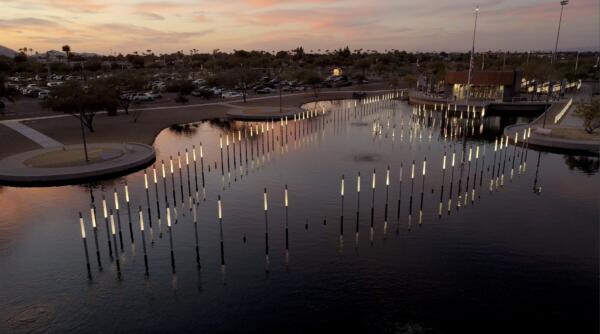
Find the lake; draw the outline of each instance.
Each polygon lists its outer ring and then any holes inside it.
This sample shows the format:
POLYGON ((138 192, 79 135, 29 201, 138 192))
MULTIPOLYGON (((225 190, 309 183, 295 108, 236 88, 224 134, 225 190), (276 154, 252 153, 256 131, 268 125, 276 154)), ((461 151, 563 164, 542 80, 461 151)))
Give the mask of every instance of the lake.
POLYGON ((295 120, 264 122, 210 121, 171 126, 156 136, 156 182, 152 165, 145 170, 149 190, 145 190, 144 171, 87 185, 38 188, 0 187, 0 332, 160 332, 175 331, 283 333, 332 332, 399 333, 532 332, 598 333, 599 263, 598 247, 599 195, 598 157, 536 151, 520 140, 514 145, 498 141, 506 124, 529 122, 531 116, 476 116, 422 108, 389 99, 365 104, 352 100, 313 102, 303 106, 309 112, 295 120), (89 279, 78 213, 83 214, 90 267, 89 279), (140 207, 143 217, 147 261, 145 265, 139 218, 140 207), (90 209, 96 208, 96 247, 90 209), (114 211, 115 237, 110 228, 110 210, 114 211), (104 218, 102 198, 106 199, 108 218, 104 218), (119 212, 114 201, 114 191, 118 192, 119 212), (126 183, 130 209, 128 214, 125 191, 126 183), (221 198, 221 221, 217 198, 221 198), (168 227, 167 206, 172 224, 168 227), (100 253, 101 271, 95 249, 100 253))

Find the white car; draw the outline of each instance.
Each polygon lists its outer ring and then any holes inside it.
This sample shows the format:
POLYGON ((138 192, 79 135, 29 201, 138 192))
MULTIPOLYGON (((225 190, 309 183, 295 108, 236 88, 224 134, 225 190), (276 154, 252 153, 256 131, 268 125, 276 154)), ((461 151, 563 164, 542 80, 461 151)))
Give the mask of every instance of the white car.
POLYGON ((223 92, 221 96, 224 98, 237 98, 242 97, 242 94, 238 92, 234 92, 228 91, 230 92, 223 92))
POLYGON ((145 93, 138 93, 130 95, 130 99, 133 101, 151 101, 152 99, 152 97, 151 97, 145 93))
POLYGON ((214 95, 219 96, 223 93, 223 90, 219 88, 215 87, 208 89, 212 91, 214 95))
POLYGON ((48 88, 49 87, 56 87, 61 85, 65 83, 61 81, 51 81, 46 84, 48 88))
POLYGON ((146 92, 145 95, 149 97, 151 100, 155 100, 160 98, 162 97, 161 94, 152 92, 146 92))

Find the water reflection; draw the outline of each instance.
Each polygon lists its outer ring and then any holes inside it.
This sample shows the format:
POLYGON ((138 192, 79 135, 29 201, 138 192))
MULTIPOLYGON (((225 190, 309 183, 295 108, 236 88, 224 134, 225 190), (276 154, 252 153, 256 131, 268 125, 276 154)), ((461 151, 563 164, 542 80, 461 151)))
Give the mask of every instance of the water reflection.
POLYGON ((597 174, 600 167, 600 159, 597 157, 584 156, 568 155, 564 155, 563 157, 566 164, 570 170, 578 170, 588 175, 593 175, 597 174))
MULTIPOLYGON (((425 303, 429 309, 436 297, 424 292, 432 285, 452 281, 449 292, 453 296, 463 292, 496 312, 504 306, 482 300, 479 294, 494 285, 478 286, 476 282, 515 269, 539 284, 545 269, 531 274, 549 253, 555 270, 557 261, 585 263, 590 257, 565 255, 556 243, 579 233, 574 224, 557 224, 562 205, 590 201, 562 196, 558 175, 564 177, 562 157, 551 154, 534 156, 527 169, 529 148, 526 139, 506 138, 479 109, 463 114, 382 99, 361 104, 346 100, 308 104, 303 114, 279 121, 257 122, 200 122, 191 136, 181 136, 166 129, 156 140, 157 155, 156 165, 123 178, 83 187, 65 187, 49 190, 49 204, 59 200, 66 209, 47 210, 47 221, 60 231, 33 239, 38 243, 61 244, 66 260, 52 265, 87 284, 83 290, 67 286, 69 295, 99 295, 92 307, 78 304, 84 310, 97 312, 106 296, 133 304, 141 313, 157 308, 164 312, 163 302, 171 305, 197 299, 217 312, 193 321, 205 322, 231 312, 215 299, 238 303, 245 298, 257 305, 252 294, 266 283, 273 287, 274 306, 283 300, 300 300, 316 289, 327 293, 325 305, 332 307, 331 300, 359 294, 373 286, 389 291, 395 304, 408 297, 420 302, 406 301, 412 307, 425 303), (81 210, 85 229, 99 239, 92 250, 98 250, 96 261, 89 261, 94 284, 88 287, 81 241, 68 237, 80 231, 74 223, 81 210), (95 215, 110 223, 110 234, 96 233, 95 215), (130 238, 117 236, 120 219, 134 228, 130 238), (537 190, 544 186, 544 208, 531 193, 532 182, 537 190), (354 292, 338 296, 330 292, 352 282, 354 292), (472 280, 459 269, 476 267, 472 280), (354 243, 355 252, 344 251, 346 239, 354 243), (159 305, 147 302, 149 296, 161 298, 159 305), (301 292, 302 297, 288 295, 288 288, 301 292), (117 274, 124 279, 117 282, 122 289, 114 289, 117 274), (449 271, 461 276, 456 280, 446 275, 449 271), (489 276, 477 277, 488 266, 489 276), (168 235, 162 238, 163 221, 168 235), (349 225, 354 237, 347 237, 349 225), (160 231, 154 239, 153 227, 160 231), (396 225, 394 237, 389 229, 396 225)), ((15 193, 43 203, 35 193, 7 188, 2 198, 9 208, 15 193)), ((588 183, 575 175, 571 180, 584 194, 594 194, 588 183)), ((36 220, 8 210, 9 219, 36 220)), ((569 249, 581 256, 583 245, 574 242, 569 249)), ((594 218, 594 211, 587 207, 582 218, 594 218)), ((57 294, 50 288, 40 294, 54 298, 57 294)), ((17 273, 20 279, 30 284, 27 274, 17 273)), ((116 316, 124 325, 133 322, 116 316)), ((45 224, 28 224, 41 229, 45 224)), ((18 261, 31 261, 26 255, 18 261)), ((188 308, 176 307, 179 313, 188 308)))
MULTIPOLYGON (((161 149, 160 166, 152 165, 151 182, 146 170, 143 175, 144 191, 132 201, 146 207, 152 248, 154 244, 152 220, 157 220, 161 240, 163 218, 167 225, 172 273, 176 273, 173 228, 181 221, 187 221, 186 210, 193 214, 196 265, 200 267, 197 211, 206 200, 207 190, 227 193, 243 186, 244 177, 255 174, 264 178, 264 169, 294 151, 300 155, 312 154, 308 147, 314 145, 318 151, 352 135, 353 141, 366 144, 361 146, 365 153, 352 153, 352 162, 360 169, 364 165, 386 164, 382 185, 377 188, 377 167, 371 174, 371 200, 369 220, 368 243, 373 246, 380 227, 382 241, 387 238, 390 204, 396 202, 396 236, 400 234, 400 228, 404 223, 407 231, 412 231, 414 218, 420 228, 432 214, 440 221, 444 210, 449 217, 453 211, 482 200, 484 178, 491 194, 503 187, 507 165, 510 169, 509 180, 525 172, 528 136, 523 131, 520 146, 517 133, 513 140, 500 134, 502 129, 496 126, 498 116, 484 117, 484 111, 474 108, 467 113, 416 105, 406 110, 401 103, 388 97, 379 97, 359 103, 346 100, 314 102, 304 106, 304 112, 291 118, 261 122, 232 122, 212 121, 170 127, 169 130, 190 135, 191 145, 172 142, 170 150, 161 149), (410 165, 410 191, 404 219, 402 213, 403 164, 410 165), (391 164, 399 166, 397 199, 390 198, 391 178, 391 164), (203 200, 199 200, 198 168, 196 152, 196 142, 199 147, 203 200), (451 150, 449 189, 445 198, 445 188, 447 153, 451 150), (404 151, 412 160, 390 156, 389 149, 404 151), (208 168, 208 176, 204 170, 204 158, 214 161, 214 169, 208 168), (489 132, 498 135, 493 138, 493 159, 486 160, 486 156, 492 149, 489 132), (436 186, 440 191, 439 200, 435 194, 436 186), (395 143, 399 131, 400 147, 395 143), (149 200, 154 191, 154 204, 149 200), (418 217, 413 216, 418 204, 418 217), (425 185, 430 176, 432 184, 425 185), (192 190, 192 182, 195 186, 195 195, 192 190), (220 177, 214 174, 219 169, 220 177), (457 181, 455 190, 455 168, 457 181)), ((113 187, 114 202, 112 206, 106 200, 105 188, 114 184, 122 184, 125 192, 132 253, 134 253, 134 239, 131 219, 129 186, 126 178, 89 185, 91 209, 95 207, 93 189, 100 187, 110 257, 116 264, 119 278, 121 274, 116 235, 118 230, 120 250, 124 252, 118 189, 113 187), (112 255, 109 221, 112 229, 116 256, 112 255)), ((264 187, 264 252, 266 273, 271 271, 267 191, 264 187)), ((345 179, 342 174, 340 187, 338 248, 343 250, 345 179)), ((354 243, 357 249, 360 242, 361 209, 360 204, 360 170, 356 182, 356 223, 354 243)), ((218 214, 222 274, 225 278, 225 260, 221 200, 218 195, 218 214)), ((288 194, 285 186, 285 267, 289 266, 288 194)), ((537 184, 540 164, 538 160, 534 189, 542 189, 537 184)), ((139 219, 140 233, 143 240, 143 217, 140 211, 139 219)), ((144 251, 145 272, 148 276, 148 254, 144 251)), ((325 212, 322 226, 328 226, 325 212)), ((98 252, 98 267, 101 271, 101 260, 98 252)), ((246 243, 246 231, 242 239, 246 243)))
POLYGON ((185 136, 190 137, 194 135, 197 132, 199 125, 198 123, 188 123, 184 124, 174 124, 169 127, 169 131, 170 130, 174 133, 185 136))

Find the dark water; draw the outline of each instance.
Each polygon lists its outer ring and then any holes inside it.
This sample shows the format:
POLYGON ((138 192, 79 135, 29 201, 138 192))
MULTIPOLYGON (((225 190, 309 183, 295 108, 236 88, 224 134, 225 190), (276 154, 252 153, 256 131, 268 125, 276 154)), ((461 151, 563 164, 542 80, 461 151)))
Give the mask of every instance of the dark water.
POLYGON ((411 117, 412 108, 404 103, 386 101, 355 109, 353 100, 306 106, 318 110, 318 117, 296 122, 288 120, 286 141, 286 128, 275 122, 274 130, 246 142, 243 131, 261 124, 207 122, 165 129, 156 139, 158 185, 161 219, 159 226, 152 170, 148 168, 150 208, 153 223, 151 243, 143 172, 91 186, 97 211, 98 235, 103 271, 99 271, 90 219, 90 186, 40 188, 0 188, 0 332, 154 332, 175 331, 288 333, 323 332, 416 333, 511 332, 598 332, 598 249, 599 193, 598 158, 546 153, 511 145, 494 155, 494 143, 504 125, 528 119, 487 117, 483 120, 469 120, 457 138, 439 129, 445 114, 433 111, 433 118, 411 117), (121 272, 119 280, 115 262, 110 260, 101 200, 105 194, 109 208, 116 209, 112 198, 115 187, 119 193, 124 250, 122 254, 116 234, 121 272), (196 264, 195 236, 184 150, 189 149, 191 202, 196 201, 196 183, 191 150, 196 145, 199 206, 197 229, 201 269, 196 264), (164 190, 160 167, 162 159, 166 162, 167 198, 171 212, 175 273, 172 269, 164 190), (85 219, 92 279, 88 280, 77 212, 81 211, 85 219), (137 208, 141 206, 144 214, 149 270, 149 277, 145 273, 137 208), (266 272, 263 190, 268 192, 268 236, 269 264, 266 272), (129 188, 135 244, 131 245, 124 189, 126 180, 129 188), (289 188, 289 252, 286 260, 284 186, 289 188), (225 266, 221 265, 217 195, 222 197, 222 224, 225 266), (169 160, 171 154, 174 159, 175 194, 178 214, 175 218, 169 160), (236 137, 234 162, 232 141, 227 165, 227 136, 238 135, 241 130, 242 147, 236 137), (200 142, 203 148, 205 181, 204 201, 199 152, 200 142), (360 209, 357 232, 357 173, 361 173, 360 209), (342 174, 344 179, 343 239, 340 235, 342 214, 340 192, 342 174), (223 135, 224 162, 222 171, 218 136, 223 135), (390 167, 386 226, 386 169, 390 167), (177 164, 177 151, 182 153, 182 185, 177 164), (372 192, 372 169, 376 169, 376 190, 372 192), (411 166, 415 160, 415 180, 411 188, 411 166), (423 187, 422 167, 425 157, 427 172, 423 187), (442 169, 444 151, 447 155, 445 174, 442 169), (456 163, 452 173, 451 157, 454 150, 456 163), (401 163, 403 172, 401 191, 399 176, 401 163), (464 147, 465 165, 459 165, 464 147))

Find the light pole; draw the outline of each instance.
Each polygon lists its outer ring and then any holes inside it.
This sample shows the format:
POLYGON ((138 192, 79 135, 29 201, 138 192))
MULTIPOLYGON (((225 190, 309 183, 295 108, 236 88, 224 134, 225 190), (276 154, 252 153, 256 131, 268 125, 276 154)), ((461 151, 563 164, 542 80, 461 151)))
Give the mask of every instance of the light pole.
POLYGON ((568 4, 569 0, 564 0, 560 2, 561 8, 560 14, 558 27, 556 39, 554 52, 551 59, 551 64, 553 64, 556 57, 557 49, 559 38, 561 24, 563 11, 565 5, 566 6, 568 4))
POLYGON ((80 125, 83 143, 85 158, 86 163, 90 162, 87 149, 87 143, 85 134, 84 121, 83 122, 84 114, 84 110, 82 106, 81 100, 81 96, 80 92, 79 92, 75 94, 75 97, 77 101, 77 107, 79 114, 80 125))
MULTIPOLYGON (((475 10, 475 19, 473 32, 472 45, 470 56, 470 61, 469 65, 468 78, 466 89, 466 102, 467 114, 469 110, 469 102, 470 92, 471 80, 474 62, 474 56, 475 42, 477 23, 479 9, 478 5, 475 10)), ((465 134, 463 137, 463 151, 466 146, 466 131, 465 134)), ((464 125, 466 130, 466 119, 464 125)))
POLYGON ((467 109, 468 107, 469 97, 470 93, 470 89, 472 73, 473 68, 474 56, 475 41, 476 33, 477 21, 478 17, 479 7, 477 6, 475 10, 475 21, 474 25, 472 43, 472 47, 470 55, 470 61, 468 75, 468 79, 466 92, 467 92, 466 101, 467 109))
POLYGON ((282 111, 282 83, 281 79, 282 67, 280 67, 278 73, 279 86, 278 84, 279 92, 279 112, 281 115, 282 111))

